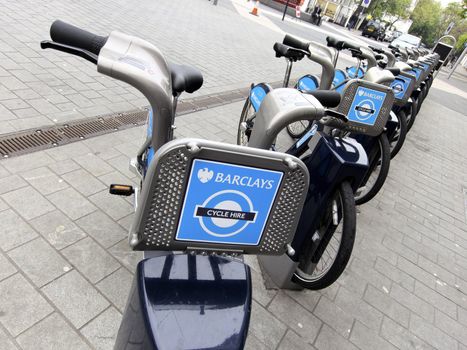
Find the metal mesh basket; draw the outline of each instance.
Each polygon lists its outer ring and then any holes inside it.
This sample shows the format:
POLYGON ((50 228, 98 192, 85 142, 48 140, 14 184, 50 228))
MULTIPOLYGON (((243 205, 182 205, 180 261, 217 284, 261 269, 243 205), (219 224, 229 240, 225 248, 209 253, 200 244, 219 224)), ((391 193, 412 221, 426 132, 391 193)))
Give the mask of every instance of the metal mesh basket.
POLYGON ((349 119, 348 123, 349 129, 353 132, 373 136, 377 136, 383 131, 394 101, 394 95, 391 88, 380 84, 376 84, 371 82, 358 79, 353 79, 348 82, 343 92, 341 102, 337 109, 341 113, 345 114, 349 119))
POLYGON ((395 79, 391 86, 393 90, 395 98, 394 104, 398 106, 404 106, 408 101, 414 89, 416 84, 416 80, 414 76, 401 71, 399 75, 395 79))
POLYGON ((203 140, 181 139, 166 144, 156 155, 147 173, 134 222, 130 231, 130 244, 134 250, 166 250, 195 251, 207 253, 223 253, 282 254, 293 238, 308 188, 309 176, 307 168, 298 158, 281 153, 203 140), (273 187, 264 186, 267 175, 277 180, 275 194, 266 191, 273 187), (263 174, 261 179, 262 187, 255 185, 260 177, 246 181, 247 175, 234 179, 237 174, 263 174), (208 217, 217 209, 224 217, 208 217), (232 175, 226 183, 227 172, 232 175), (240 222, 240 233, 235 233, 240 222), (230 218, 244 215, 238 220, 230 218), (245 232, 245 238, 238 239, 245 232), (258 237, 250 241, 246 241, 252 237, 258 237))

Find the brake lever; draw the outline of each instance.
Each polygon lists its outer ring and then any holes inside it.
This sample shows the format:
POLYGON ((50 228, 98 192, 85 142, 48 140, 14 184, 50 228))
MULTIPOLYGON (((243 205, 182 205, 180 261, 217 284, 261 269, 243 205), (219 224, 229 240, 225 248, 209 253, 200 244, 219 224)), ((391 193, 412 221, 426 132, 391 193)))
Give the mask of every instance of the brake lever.
POLYGON ((48 41, 42 41, 40 44, 42 49, 46 49, 50 48, 53 49, 78 56, 83 58, 97 65, 98 57, 98 56, 86 50, 85 50, 71 46, 62 44, 47 40, 48 41))
POLYGON ((349 49, 349 50, 354 58, 361 58, 359 59, 363 58, 363 56, 361 50, 349 49))
POLYGON ((334 110, 328 109, 326 109, 324 113, 325 117, 327 116, 338 119, 344 122, 348 122, 348 119, 346 115, 342 113, 338 112, 334 110))
POLYGON ((319 122, 323 125, 336 129, 345 130, 347 129, 348 125, 347 123, 348 119, 345 115, 335 111, 331 110, 325 110, 325 116, 320 119, 319 122))

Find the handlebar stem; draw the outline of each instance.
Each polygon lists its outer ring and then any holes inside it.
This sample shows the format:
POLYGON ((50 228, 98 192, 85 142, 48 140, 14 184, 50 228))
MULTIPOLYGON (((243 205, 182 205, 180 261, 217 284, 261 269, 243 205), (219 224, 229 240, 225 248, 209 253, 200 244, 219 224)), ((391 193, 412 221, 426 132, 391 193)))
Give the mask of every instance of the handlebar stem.
POLYGON ((156 151, 163 145, 172 139, 173 132, 172 127, 174 116, 174 99, 172 95, 172 91, 170 73, 167 63, 159 50, 153 45, 141 39, 127 35, 114 31, 110 35, 106 43, 102 48, 98 57, 97 70, 101 73, 125 82, 139 90, 148 100, 152 108, 153 114, 152 138, 151 143, 152 147, 156 151))
POLYGON ((261 104, 260 108, 256 115, 255 121, 249 141, 248 146, 263 149, 270 149, 274 143, 277 136, 288 124, 302 120, 318 120, 322 118, 325 112, 324 108, 314 96, 300 93, 297 89, 286 88, 275 89, 268 93, 261 104))
POLYGON ((285 88, 288 87, 290 78, 293 65, 293 61, 290 59, 286 58, 287 64, 286 70, 283 82, 283 85, 281 85, 285 88))

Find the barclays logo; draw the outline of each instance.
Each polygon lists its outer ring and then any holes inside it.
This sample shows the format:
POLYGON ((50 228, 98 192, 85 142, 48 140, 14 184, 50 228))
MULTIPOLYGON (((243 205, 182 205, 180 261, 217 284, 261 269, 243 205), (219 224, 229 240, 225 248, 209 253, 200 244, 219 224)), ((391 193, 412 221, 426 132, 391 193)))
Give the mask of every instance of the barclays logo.
POLYGON ((203 168, 198 171, 197 176, 200 182, 202 183, 206 183, 210 181, 213 177, 214 176, 214 172, 213 171, 208 169, 209 168, 203 168))
POLYGON ((372 93, 367 92, 362 89, 361 88, 358 92, 358 95, 364 97, 362 96, 376 100, 382 101, 384 97, 385 96, 379 95, 372 93))
POLYGON ((272 189, 274 184, 274 180, 267 180, 259 178, 255 178, 247 176, 242 176, 236 175, 226 174, 219 172, 215 174, 213 170, 209 170, 206 166, 205 168, 199 169, 197 175, 199 181, 204 184, 210 182, 214 177, 214 182, 219 183, 238 186, 243 187, 248 187, 264 189, 272 189))

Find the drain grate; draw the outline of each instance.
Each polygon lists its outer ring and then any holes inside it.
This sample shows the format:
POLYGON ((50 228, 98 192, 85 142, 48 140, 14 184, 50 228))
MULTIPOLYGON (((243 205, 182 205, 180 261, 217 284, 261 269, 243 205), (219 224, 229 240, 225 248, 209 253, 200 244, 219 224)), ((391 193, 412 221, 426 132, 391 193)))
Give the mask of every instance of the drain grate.
MULTIPOLYGON (((0 156, 6 158, 21 155, 46 149, 117 131, 136 126, 145 124, 147 117, 147 109, 140 109, 122 113, 105 115, 78 120, 64 124, 59 124, 52 126, 39 129, 32 129, 0 136, 0 156)), ((248 94, 250 88, 245 88, 229 91, 225 91, 215 94, 180 100, 177 107, 177 116, 178 116, 243 100, 248 94)), ((280 87, 282 82, 275 82, 270 84, 274 87, 280 87)))
POLYGON ((147 110, 136 110, 129 112, 109 115, 79 120, 65 124, 60 124, 42 129, 28 130, 7 135, 0 137, 0 153, 3 158, 6 158, 50 148, 115 131, 124 129, 130 127, 145 124, 147 116, 147 110))

